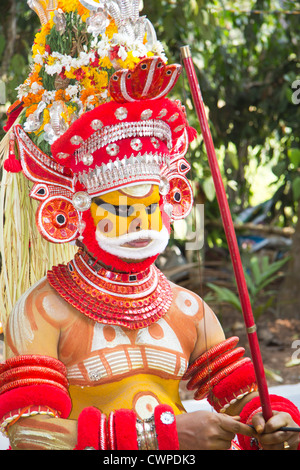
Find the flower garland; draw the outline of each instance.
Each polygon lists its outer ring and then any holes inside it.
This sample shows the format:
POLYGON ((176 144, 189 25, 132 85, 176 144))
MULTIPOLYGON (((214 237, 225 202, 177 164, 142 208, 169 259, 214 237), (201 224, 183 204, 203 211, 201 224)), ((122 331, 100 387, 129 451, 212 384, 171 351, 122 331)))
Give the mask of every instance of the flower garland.
POLYGON ((36 35, 32 49, 32 58, 31 71, 28 78, 18 88, 18 99, 23 102, 24 108, 20 122, 35 144, 39 146, 41 150, 50 155, 50 147, 68 128, 81 114, 109 100, 108 85, 110 77, 117 69, 132 69, 142 58, 154 55, 159 55, 165 59, 162 45, 157 40, 154 44, 148 45, 146 35, 143 40, 129 38, 124 34, 119 33, 115 22, 109 15, 105 17, 101 12, 90 12, 77 0, 59 0, 57 10, 51 13, 49 20, 36 35))

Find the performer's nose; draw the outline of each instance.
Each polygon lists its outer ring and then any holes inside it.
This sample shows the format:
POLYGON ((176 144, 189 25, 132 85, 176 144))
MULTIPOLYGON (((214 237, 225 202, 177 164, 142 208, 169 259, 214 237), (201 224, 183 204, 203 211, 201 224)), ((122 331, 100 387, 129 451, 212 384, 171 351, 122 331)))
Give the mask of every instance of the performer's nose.
POLYGON ((129 229, 129 233, 138 232, 142 230, 146 230, 150 227, 149 226, 148 218, 136 217, 130 224, 129 229))

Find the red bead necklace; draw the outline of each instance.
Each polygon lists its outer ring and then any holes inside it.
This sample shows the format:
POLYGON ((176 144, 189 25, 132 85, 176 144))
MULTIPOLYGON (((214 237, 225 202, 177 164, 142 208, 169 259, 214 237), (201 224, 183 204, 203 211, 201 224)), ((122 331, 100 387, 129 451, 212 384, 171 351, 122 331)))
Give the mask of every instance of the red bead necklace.
POLYGON ((47 275, 49 283, 65 300, 85 315, 97 322, 122 326, 132 329, 143 328, 156 321, 167 313, 172 301, 172 293, 169 282, 164 275, 153 264, 142 272, 133 274, 121 273, 108 270, 102 266, 86 252, 80 249, 73 259, 66 265, 59 265, 52 268, 47 275))

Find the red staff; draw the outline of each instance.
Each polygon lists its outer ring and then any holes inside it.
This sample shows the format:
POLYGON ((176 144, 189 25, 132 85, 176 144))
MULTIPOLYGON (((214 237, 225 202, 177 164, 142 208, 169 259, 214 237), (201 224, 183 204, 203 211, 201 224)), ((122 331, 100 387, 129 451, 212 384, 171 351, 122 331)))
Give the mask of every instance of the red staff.
POLYGON ((193 62, 189 46, 183 46, 181 50, 183 62, 186 70, 195 108, 197 113, 207 153, 209 163, 216 191, 217 198, 232 262, 246 328, 260 398, 263 416, 266 421, 273 416, 261 354, 259 346, 253 314, 239 250, 230 210, 216 155, 215 150, 206 115, 200 88, 195 71, 193 62))

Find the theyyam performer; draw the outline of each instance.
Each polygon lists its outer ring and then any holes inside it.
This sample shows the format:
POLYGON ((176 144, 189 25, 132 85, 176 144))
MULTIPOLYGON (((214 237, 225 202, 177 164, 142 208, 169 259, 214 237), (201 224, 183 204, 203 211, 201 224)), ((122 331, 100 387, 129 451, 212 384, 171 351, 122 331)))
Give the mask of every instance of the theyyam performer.
POLYGON ((162 47, 149 20, 140 14, 139 0, 28 0, 28 4, 39 16, 42 25, 34 40, 30 75, 18 89, 18 100, 9 109, 5 141, 2 145, 4 167, 1 191, 1 229, 3 305, 7 312, 4 332, 6 347, 5 362, 0 364, 0 429, 8 437, 13 450, 94 450, 261 449, 298 449, 299 433, 280 430, 284 426, 300 426, 300 412, 286 398, 270 395, 274 415, 265 423, 262 413, 252 362, 238 344, 238 337, 226 338, 214 313, 197 295, 168 281, 153 263, 167 246, 173 221, 187 217, 193 205, 192 189, 186 177, 190 167, 184 156, 196 132, 189 127, 184 106, 168 97, 181 72, 181 66, 167 63, 162 47), (38 279, 11 304, 11 284, 20 286, 22 275, 29 269, 27 278, 33 279, 45 256, 37 240, 40 236, 57 249, 73 251, 69 259, 54 264, 45 277, 38 279), (207 398, 214 410, 187 413, 179 398, 179 382, 186 379, 188 389, 195 390, 195 399, 207 398), (9 263, 21 243, 27 255, 16 260, 21 267, 17 279, 8 279, 9 263), (35 221, 39 234, 37 238, 26 207, 37 204, 35 221), (18 247, 10 246, 12 229, 17 233, 18 247), (11 199, 14 217, 3 211, 11 199))

